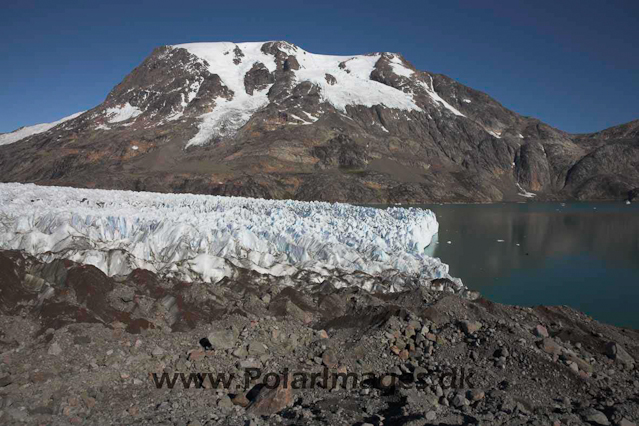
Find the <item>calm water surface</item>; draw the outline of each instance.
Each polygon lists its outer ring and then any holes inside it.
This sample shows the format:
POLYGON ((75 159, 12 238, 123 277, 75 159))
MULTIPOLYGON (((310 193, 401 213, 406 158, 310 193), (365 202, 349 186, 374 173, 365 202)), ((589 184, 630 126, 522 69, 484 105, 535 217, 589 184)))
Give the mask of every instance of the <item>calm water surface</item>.
POLYGON ((439 235, 431 253, 449 265, 451 275, 461 278, 468 287, 478 291, 491 300, 502 303, 522 305, 569 305, 607 323, 639 329, 639 202, 628 205, 621 203, 511 203, 484 205, 430 205, 420 206, 434 211, 440 224, 439 235))

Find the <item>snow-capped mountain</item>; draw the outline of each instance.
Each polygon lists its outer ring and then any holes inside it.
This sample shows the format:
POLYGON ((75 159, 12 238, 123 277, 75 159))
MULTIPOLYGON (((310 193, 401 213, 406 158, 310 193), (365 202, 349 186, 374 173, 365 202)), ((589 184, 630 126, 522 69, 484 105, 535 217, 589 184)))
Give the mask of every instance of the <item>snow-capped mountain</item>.
POLYGON ((287 42, 263 42, 255 43, 198 43, 159 47, 111 91, 102 104, 48 131, 0 147, 0 180, 108 188, 359 202, 481 201, 571 198, 622 198, 639 185, 639 147, 636 134, 612 130, 590 135, 571 135, 508 110, 494 100, 443 75, 417 70, 400 54, 387 52, 350 56, 315 55, 287 42))

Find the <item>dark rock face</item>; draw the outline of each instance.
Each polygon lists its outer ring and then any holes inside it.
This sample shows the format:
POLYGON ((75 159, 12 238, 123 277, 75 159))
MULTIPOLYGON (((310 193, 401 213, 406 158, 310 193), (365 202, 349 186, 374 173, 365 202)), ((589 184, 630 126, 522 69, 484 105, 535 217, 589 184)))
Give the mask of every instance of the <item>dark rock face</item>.
POLYGON ((612 194, 614 198, 623 199, 627 193, 636 187, 636 183, 639 178, 639 143, 612 142, 602 146, 585 156, 570 169, 567 176, 567 188, 575 188, 576 198, 587 199, 593 195, 597 198, 605 198, 605 194, 612 194))
POLYGON ((338 108, 327 99, 327 91, 338 89, 358 68, 351 68, 351 59, 345 59, 330 73, 321 72, 318 80, 301 80, 298 75, 315 65, 304 60, 310 54, 286 42, 268 42, 258 48, 268 58, 255 59, 239 45, 231 45, 227 53, 233 66, 242 67, 241 86, 232 86, 214 71, 216 66, 182 48, 167 46, 158 48, 113 89, 101 105, 48 131, 0 148, 0 181, 35 182, 40 184, 172 192, 180 192, 374 203, 477 202, 523 200, 522 191, 533 192, 536 200, 601 199, 628 199, 639 186, 639 120, 589 135, 571 135, 507 109, 487 95, 441 75, 418 71, 400 54, 384 53, 359 57, 371 61, 370 81, 398 96, 408 96, 414 103, 414 108, 390 108, 377 101, 370 105, 364 100, 338 108), (218 111, 231 101, 266 93, 268 102, 241 111, 223 110, 216 124, 223 130, 206 138, 205 143, 185 148, 204 125, 202 115, 218 111))
POLYGON ((551 179, 548 161, 546 160, 544 147, 539 142, 532 142, 521 147, 515 160, 519 182, 531 190, 537 192, 542 191, 547 188, 550 184, 551 179))
POLYGON ((328 141, 327 145, 318 146, 313 149, 313 155, 320 160, 315 166, 319 168, 333 168, 337 167, 352 168, 365 168, 368 162, 366 151, 360 146, 352 141, 349 137, 343 134, 341 134, 328 141))
POLYGON ((244 83, 246 92, 251 95, 254 93, 254 90, 262 90, 274 82, 274 77, 269 71, 264 64, 260 63, 255 63, 249 72, 245 75, 244 79, 244 83))

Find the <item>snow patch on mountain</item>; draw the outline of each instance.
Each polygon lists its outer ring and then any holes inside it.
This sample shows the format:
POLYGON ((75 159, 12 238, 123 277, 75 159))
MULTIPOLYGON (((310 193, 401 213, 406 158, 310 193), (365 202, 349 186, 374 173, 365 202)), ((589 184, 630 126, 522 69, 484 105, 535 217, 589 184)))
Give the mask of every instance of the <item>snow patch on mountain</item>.
POLYGON ((400 58, 395 55, 394 54, 390 62, 393 72, 397 75, 409 78, 414 74, 414 71, 409 69, 403 64, 400 58))
POLYGON ((430 80, 430 85, 425 82, 420 81, 421 86, 423 87, 432 99, 436 102, 440 104, 457 116, 461 116, 465 117, 466 116, 455 108, 442 98, 437 93, 434 88, 433 79, 431 75, 430 80))
POLYGON ((296 77, 299 82, 308 81, 319 87, 324 100, 339 110, 345 113, 347 105, 361 105, 369 107, 377 105, 383 105, 390 108, 421 111, 414 101, 412 95, 370 79, 371 74, 375 67, 376 62, 380 59, 381 54, 348 56, 337 56, 314 54, 307 52, 300 48, 293 46, 292 49, 301 68, 294 71, 296 77), (325 79, 326 73, 336 77, 336 84, 329 84, 325 79))
POLYGON ((530 192, 526 190, 518 183, 516 183, 516 184, 518 191, 518 195, 524 197, 528 198, 532 198, 536 197, 537 194, 530 192))
MULTIPOLYGON (((187 143, 187 147, 206 144, 217 137, 231 136, 248 121, 255 112, 269 103, 267 95, 268 89, 257 91, 250 95, 246 91, 244 85, 244 77, 254 64, 261 63, 272 73, 276 68, 275 57, 261 51, 262 42, 242 43, 219 42, 217 43, 193 43, 176 45, 171 47, 186 49, 208 67, 208 71, 219 76, 223 84, 233 92, 232 99, 219 99, 211 112, 202 115, 197 134, 187 143)), ((280 48, 296 58, 300 66, 299 70, 293 70, 297 83, 309 81, 319 87, 323 100, 329 103, 342 112, 346 112, 346 106, 359 105, 368 106, 383 105, 389 108, 421 111, 410 94, 370 79, 370 75, 381 55, 336 56, 313 54, 293 45, 283 44, 280 48), (326 73, 336 78, 336 84, 329 84, 326 80, 326 73)), ((414 72, 406 68, 398 59, 394 66, 401 75, 410 76, 414 72)), ((179 112, 171 116, 171 121, 182 116, 179 112)))
MULTIPOLYGON (((184 194, 169 194, 49 187, 0 183, 0 248, 23 250, 47 261, 60 257, 95 266, 109 275, 123 275, 138 267, 185 280, 202 279, 213 283, 232 273, 235 266, 280 276, 304 270, 325 276, 360 271, 373 276, 395 270, 419 280, 448 277, 448 267, 439 260, 428 256, 426 249, 439 228, 435 216, 430 210, 395 208, 383 209, 317 202, 282 201, 184 194)), ((461 281, 454 280, 461 289, 461 281)))
POLYGON ((166 117, 166 121, 174 121, 180 119, 184 114, 185 110, 191 102, 195 99, 204 79, 200 78, 192 82, 187 81, 187 85, 188 91, 185 93, 181 93, 181 102, 179 108, 166 117))
POLYGON ((105 114, 109 123, 118 123, 126 121, 136 117, 140 115, 143 111, 127 102, 122 105, 106 109, 105 114))
POLYGON ((253 95, 237 96, 230 100, 219 98, 216 100, 216 104, 212 112, 201 115, 201 121, 198 127, 198 133, 187 143, 186 147, 204 145, 210 142, 213 138, 230 136, 234 134, 249 121, 253 114, 261 108, 267 105, 269 101, 267 94, 271 86, 270 85, 262 91, 255 91, 253 95))
POLYGON ((0 134, 0 146, 14 143, 33 135, 43 133, 67 121, 74 119, 84 113, 86 111, 81 111, 51 123, 44 123, 31 126, 23 127, 12 132, 4 134, 0 134))
POLYGON ((267 96, 268 90, 256 91, 251 95, 246 92, 244 84, 244 76, 252 68, 255 63, 261 63, 271 72, 276 69, 275 57, 262 53, 261 48, 264 43, 241 43, 220 42, 216 43, 191 43, 172 46, 174 48, 183 48, 201 60, 203 64, 207 65, 210 72, 219 76, 225 86, 234 93, 231 99, 218 98, 212 112, 201 115, 197 134, 187 143, 186 147, 202 145, 206 144, 217 137, 231 136, 245 124, 257 110, 267 105, 269 101, 267 96))

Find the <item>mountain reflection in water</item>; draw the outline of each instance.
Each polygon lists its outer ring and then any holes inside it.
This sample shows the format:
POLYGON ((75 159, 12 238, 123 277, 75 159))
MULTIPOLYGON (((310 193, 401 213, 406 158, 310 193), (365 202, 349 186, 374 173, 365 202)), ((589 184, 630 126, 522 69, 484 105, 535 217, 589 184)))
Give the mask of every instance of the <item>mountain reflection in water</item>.
POLYGON ((592 315, 596 320, 639 329, 639 309, 635 306, 639 301, 639 204, 605 203, 506 203, 485 205, 430 205, 420 206, 434 211, 440 224, 437 244, 432 248, 432 254, 451 266, 451 275, 460 277, 468 287, 479 291, 488 298, 497 302, 522 305, 568 305, 592 315))

